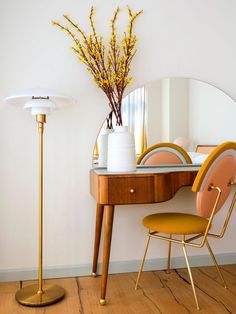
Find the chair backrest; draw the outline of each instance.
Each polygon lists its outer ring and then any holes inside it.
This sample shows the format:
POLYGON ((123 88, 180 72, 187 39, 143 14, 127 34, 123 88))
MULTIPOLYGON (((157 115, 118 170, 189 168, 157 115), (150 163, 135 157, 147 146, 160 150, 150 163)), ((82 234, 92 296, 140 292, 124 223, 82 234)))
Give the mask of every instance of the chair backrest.
POLYGON ((192 191, 197 193, 196 203, 197 209, 200 215, 206 218, 210 218, 218 193, 216 189, 211 189, 211 185, 220 189, 221 193, 216 209, 215 213, 220 210, 226 201, 230 193, 232 187, 231 182, 234 182, 236 173, 236 142, 227 142, 220 145, 211 153, 203 164, 199 171, 192 187, 192 191))
POLYGON ((212 152, 217 146, 218 145, 197 145, 196 150, 196 152, 204 154, 208 154, 212 152))
POLYGON ((137 161, 137 164, 146 165, 150 165, 171 164, 190 164, 192 163, 191 159, 185 150, 179 146, 175 144, 171 143, 158 143, 148 148, 145 152, 141 154, 137 161))

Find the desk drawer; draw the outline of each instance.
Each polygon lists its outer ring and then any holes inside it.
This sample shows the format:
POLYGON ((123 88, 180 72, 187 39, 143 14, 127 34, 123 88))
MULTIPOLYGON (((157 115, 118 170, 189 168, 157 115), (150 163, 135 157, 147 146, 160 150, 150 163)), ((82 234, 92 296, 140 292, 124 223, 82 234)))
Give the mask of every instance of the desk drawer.
POLYGON ((108 180, 108 204, 128 204, 149 203, 154 202, 154 178, 150 176, 145 177, 110 177, 108 180))

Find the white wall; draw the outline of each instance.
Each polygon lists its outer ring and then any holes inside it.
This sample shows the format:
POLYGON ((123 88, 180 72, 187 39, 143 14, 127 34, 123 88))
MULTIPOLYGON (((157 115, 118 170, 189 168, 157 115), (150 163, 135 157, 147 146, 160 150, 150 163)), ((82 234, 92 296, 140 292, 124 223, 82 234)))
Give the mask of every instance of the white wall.
MULTIPOLYGON (((96 8, 96 22, 102 33, 107 34, 111 16, 117 5, 123 8, 121 21, 123 21, 127 1, 93 0, 49 1, 23 0, 19 1, 9 0, 0 2, 0 36, 1 40, 0 59, 0 199, 0 269, 33 267, 37 265, 37 141, 37 127, 31 115, 18 107, 9 107, 3 103, 4 96, 17 89, 32 87, 46 87, 55 89, 76 99, 78 103, 54 112, 49 118, 45 130, 45 266, 89 264, 92 260, 95 202, 89 192, 89 173, 96 136, 108 109, 107 100, 101 91, 97 89, 83 65, 79 64, 68 48, 72 44, 65 34, 50 25, 50 19, 62 20, 61 15, 68 12, 74 17, 78 17, 81 25, 86 28, 90 5, 94 4, 96 8)), ((211 83, 223 90, 236 99, 235 83, 236 79, 236 36, 235 1, 213 0, 198 1, 192 0, 139 0, 130 0, 129 3, 134 10, 144 9, 144 14, 138 19, 135 27, 138 38, 138 52, 132 65, 134 82, 127 92, 152 80, 167 77, 191 77, 211 83)), ((180 190, 174 199, 159 205, 118 207, 115 216, 111 261, 140 259, 143 251, 145 231, 141 224, 142 216, 158 210, 167 210, 182 209, 187 203, 186 210, 194 211, 194 197, 188 188, 180 190)), ((215 246, 217 252, 236 252, 235 234, 233 217, 227 237, 215 246)), ((153 245, 149 257, 166 256, 166 249, 162 243, 157 250, 153 245)), ((192 254, 201 254, 195 250, 192 254)))
POLYGON ((236 141, 236 125, 235 121, 236 113, 236 104, 231 98, 215 88, 202 82, 191 80, 189 83, 189 137, 191 140, 193 145, 200 144, 219 144, 228 140, 236 141))
POLYGON ((188 137, 188 80, 184 79, 170 78, 155 82, 151 84, 161 85, 160 101, 161 109, 161 118, 159 123, 161 124, 161 137, 160 141, 167 142, 172 142, 178 137, 188 137))
POLYGON ((164 79, 161 84, 161 129, 161 137, 163 142, 169 142, 170 140, 170 80, 168 79, 164 79))
POLYGON ((162 98, 161 87, 161 81, 159 80, 157 81, 150 82, 146 84, 145 85, 145 89, 146 97, 145 101, 146 113, 145 111, 146 117, 146 123, 147 147, 149 147, 157 143, 162 141, 161 135, 162 123, 161 96, 162 98))
POLYGON ((188 84, 188 80, 182 79, 184 80, 179 80, 174 78, 170 80, 170 136, 169 141, 172 142, 179 137, 188 137, 188 84))

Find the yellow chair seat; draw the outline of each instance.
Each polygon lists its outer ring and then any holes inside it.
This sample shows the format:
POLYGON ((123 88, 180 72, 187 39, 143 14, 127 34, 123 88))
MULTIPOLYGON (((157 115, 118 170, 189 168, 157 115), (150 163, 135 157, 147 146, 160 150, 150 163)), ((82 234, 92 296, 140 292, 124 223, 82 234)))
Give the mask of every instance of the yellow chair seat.
POLYGON ((177 234, 195 234, 204 233, 208 223, 208 220, 202 217, 195 215, 180 213, 158 213, 160 214, 155 214, 147 216, 143 219, 143 225, 150 230, 160 232, 158 233, 177 234))

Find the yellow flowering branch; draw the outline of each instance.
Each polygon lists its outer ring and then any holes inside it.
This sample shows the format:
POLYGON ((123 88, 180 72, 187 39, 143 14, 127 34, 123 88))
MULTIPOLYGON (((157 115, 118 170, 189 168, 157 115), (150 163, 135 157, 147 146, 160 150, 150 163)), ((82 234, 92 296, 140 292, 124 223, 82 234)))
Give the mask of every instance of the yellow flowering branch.
POLYGON ((118 16, 120 11, 119 6, 115 11, 111 20, 111 35, 108 47, 106 47, 103 37, 97 35, 94 19, 94 7, 92 6, 90 11, 89 20, 92 32, 88 35, 66 14, 63 15, 68 25, 63 25, 56 21, 52 21, 52 24, 55 25, 68 34, 73 40, 74 44, 71 48, 77 57, 79 61, 85 64, 89 73, 93 76, 94 80, 98 87, 102 89, 108 98, 111 109, 115 116, 117 125, 122 125, 121 107, 123 95, 126 87, 132 82, 132 77, 129 75, 131 62, 136 52, 135 46, 137 41, 136 37, 133 33, 133 28, 135 20, 143 11, 133 13, 129 6, 128 9, 129 19, 127 32, 124 32, 124 37, 119 44, 117 39, 116 24, 118 16))

